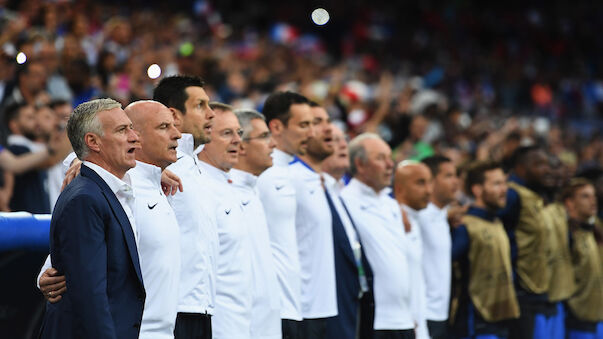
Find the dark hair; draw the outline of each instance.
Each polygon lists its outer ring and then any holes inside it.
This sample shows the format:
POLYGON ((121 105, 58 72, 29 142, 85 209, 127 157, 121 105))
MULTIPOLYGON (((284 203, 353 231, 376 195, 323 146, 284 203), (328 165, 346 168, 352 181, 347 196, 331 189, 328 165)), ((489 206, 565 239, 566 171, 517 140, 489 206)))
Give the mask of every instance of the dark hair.
POLYGON ((592 185, 592 182, 585 178, 579 177, 575 178, 572 178, 563 188, 561 192, 561 200, 562 202, 573 197, 577 190, 578 190, 583 187, 590 185, 592 185))
POLYGON ((309 104, 309 100, 304 96, 298 93, 288 91, 286 92, 275 92, 268 97, 264 103, 263 112, 267 122, 276 119, 280 120, 283 124, 287 125, 288 121, 291 117, 290 110, 291 105, 296 104, 309 104))
POLYGON ((425 164, 430 170, 433 177, 435 178, 439 172, 440 168, 440 165, 443 163, 451 162, 453 161, 449 158, 445 156, 441 155, 433 155, 423 159, 421 162, 425 164))
POLYGON ((314 108, 317 107, 321 107, 317 102, 310 100, 308 103, 310 107, 314 108))
POLYGON ((204 82, 199 77, 179 75, 163 78, 154 90, 153 95, 153 100, 157 101, 170 108, 174 108, 179 110, 184 114, 186 114, 185 103, 188 98, 188 94, 186 92, 186 88, 191 87, 204 87, 204 82))
POLYGON ((516 168, 520 164, 525 163, 531 153, 543 150, 543 148, 537 145, 532 145, 528 146, 522 146, 517 148, 512 155, 510 159, 510 168, 512 169, 516 168))
POLYGON ((24 107, 28 106, 27 103, 23 102, 24 103, 14 103, 7 106, 4 110, 4 120, 5 126, 9 127, 8 126, 10 121, 11 121, 18 117, 18 116, 20 112, 24 107))
POLYGON ((503 170, 501 164, 494 161, 487 160, 483 161, 476 161, 468 165, 466 170, 465 185, 465 193, 471 196, 474 196, 471 189, 473 185, 482 185, 485 181, 485 173, 494 170, 499 169, 503 170))

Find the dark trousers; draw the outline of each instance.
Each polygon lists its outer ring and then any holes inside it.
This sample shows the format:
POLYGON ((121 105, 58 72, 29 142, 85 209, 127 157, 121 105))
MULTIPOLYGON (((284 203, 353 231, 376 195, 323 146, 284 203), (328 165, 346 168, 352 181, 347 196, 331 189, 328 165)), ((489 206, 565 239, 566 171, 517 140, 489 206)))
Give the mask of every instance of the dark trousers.
POLYGON ((374 332, 373 339, 415 339, 415 334, 414 329, 410 329, 408 330, 375 330, 374 332))
POLYGON ((300 339, 326 339, 327 318, 318 318, 316 319, 303 319, 300 325, 299 329, 300 339))
POLYGON ((301 322, 299 321, 287 319, 283 319, 281 320, 282 324, 282 338, 285 339, 301 339, 300 332, 300 326, 301 322))
POLYGON ((536 321, 537 317, 547 317, 555 315, 557 311, 555 304, 539 302, 530 302, 529 300, 519 299, 520 313, 520 318, 512 321, 511 322, 509 330, 509 338, 518 339, 548 338, 549 334, 546 330, 543 330, 542 326, 536 326, 536 321))
POLYGON ((429 335, 432 339, 444 339, 448 338, 448 322, 446 321, 437 321, 427 320, 427 324, 429 335))
POLYGON ((212 339, 211 315, 195 313, 178 313, 177 316, 174 333, 175 339, 212 339))

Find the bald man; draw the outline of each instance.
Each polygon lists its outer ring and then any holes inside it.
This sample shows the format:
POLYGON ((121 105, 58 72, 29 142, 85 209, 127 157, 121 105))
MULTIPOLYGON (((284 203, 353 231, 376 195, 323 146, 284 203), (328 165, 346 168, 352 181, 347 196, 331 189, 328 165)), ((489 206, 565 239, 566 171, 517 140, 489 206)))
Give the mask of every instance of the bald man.
MULTIPOLYGON (((177 161, 176 150, 181 135, 174 125, 174 119, 169 109, 159 102, 151 101, 137 101, 123 109, 132 122, 133 129, 137 131, 142 148, 135 151, 136 166, 128 171, 134 193, 133 219, 136 225, 134 234, 138 248, 142 276, 147 296, 143 313, 139 338, 173 338, 178 304, 178 287, 180 280, 180 257, 179 230, 176 217, 161 187, 161 172, 169 165, 177 161)), ((49 260, 41 270, 49 268, 49 260)))
POLYGON ((426 309, 426 296, 425 283, 422 270, 422 264, 423 248, 419 221, 418 212, 426 207, 429 202, 431 194, 431 173, 428 167, 420 162, 408 161, 403 161, 398 165, 394 177, 394 191, 395 197, 400 206, 403 217, 404 228, 406 233, 405 241, 407 242, 406 251, 410 277, 413 277, 410 282, 410 287, 412 292, 410 301, 413 317, 416 324, 416 337, 419 339, 429 339, 425 315, 426 309))
POLYGON ((161 172, 169 165, 177 161, 176 150, 181 135, 174 125, 174 119, 169 109, 162 104, 154 101, 139 101, 131 104, 125 108, 125 112, 132 121, 134 129, 138 132, 142 148, 136 151, 136 166, 129 171, 135 195, 134 215, 137 225, 137 237, 142 275, 147 295, 147 300, 144 309, 139 338, 155 338, 162 339, 173 338, 177 309, 180 274, 180 240, 178 223, 175 214, 161 188, 161 172))

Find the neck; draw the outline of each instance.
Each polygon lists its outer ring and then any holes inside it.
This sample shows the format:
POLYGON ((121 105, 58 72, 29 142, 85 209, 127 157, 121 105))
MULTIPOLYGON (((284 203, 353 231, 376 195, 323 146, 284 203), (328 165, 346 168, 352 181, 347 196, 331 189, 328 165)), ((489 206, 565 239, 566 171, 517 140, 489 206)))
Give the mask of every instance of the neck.
POLYGON ((472 206, 474 206, 478 208, 486 210, 490 212, 496 212, 489 207, 480 199, 476 199, 472 206))
POLYGON ((315 172, 320 173, 322 170, 322 160, 319 160, 314 157, 313 157, 308 154, 304 154, 306 155, 298 155, 298 157, 310 166, 315 172))
POLYGON ((125 175, 126 171, 127 170, 123 170, 115 168, 114 168, 108 164, 102 159, 99 157, 95 157, 97 156, 90 155, 84 160, 95 164, 101 167, 118 178, 123 179, 125 175))
POLYGON ((238 170, 252 174, 256 176, 259 176, 263 171, 256 168, 247 162, 245 158, 244 157, 240 157, 238 163, 233 168, 237 169, 238 170))
POLYGON ((440 209, 444 208, 448 203, 443 202, 439 200, 434 196, 431 200, 431 204, 432 203, 440 209))
POLYGON ((346 172, 345 170, 341 170, 341 171, 333 169, 325 170, 323 167, 323 171, 327 173, 337 180, 341 180, 345 174, 346 172))
POLYGON ((225 172, 227 172, 231 169, 229 168, 224 168, 220 166, 219 166, 217 162, 212 160, 211 158, 205 150, 205 149, 198 154, 198 159, 205 162, 210 165, 219 169, 225 172))
POLYGON ((169 164, 163 165, 157 164, 145 159, 144 157, 138 157, 137 155, 136 160, 136 161, 151 165, 158 167, 163 171, 169 164))
POLYGON ((355 176, 354 178, 371 188, 377 194, 379 194, 383 188, 375 187, 371 184, 370 185, 369 181, 364 179, 363 177, 359 176, 355 176))

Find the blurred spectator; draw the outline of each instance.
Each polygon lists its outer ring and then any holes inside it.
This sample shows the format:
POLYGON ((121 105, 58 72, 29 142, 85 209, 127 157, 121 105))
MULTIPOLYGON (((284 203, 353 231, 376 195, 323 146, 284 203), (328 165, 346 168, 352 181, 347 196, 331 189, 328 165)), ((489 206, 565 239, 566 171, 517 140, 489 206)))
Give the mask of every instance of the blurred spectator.
MULTIPOLYGON (((17 155, 35 152, 39 152, 45 149, 45 145, 34 141, 41 136, 40 131, 36 117, 36 111, 33 106, 23 103, 17 104, 7 107, 5 114, 5 120, 11 133, 8 138, 8 148, 13 154, 17 155)), ((19 175, 15 175, 15 182, 10 207, 14 211, 26 211, 32 213, 49 213, 50 211, 46 182, 47 178, 47 173, 43 170, 34 169, 19 175)))

